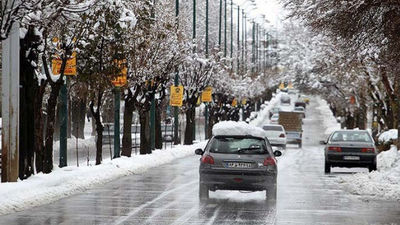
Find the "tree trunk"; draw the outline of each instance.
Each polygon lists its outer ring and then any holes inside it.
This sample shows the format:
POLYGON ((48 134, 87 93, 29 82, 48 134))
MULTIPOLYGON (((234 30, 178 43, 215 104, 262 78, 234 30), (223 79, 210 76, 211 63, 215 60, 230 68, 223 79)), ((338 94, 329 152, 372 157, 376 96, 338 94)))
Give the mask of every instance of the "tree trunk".
POLYGON ((193 130, 194 126, 195 107, 193 106, 189 108, 188 108, 186 112, 186 123, 185 134, 184 143, 185 145, 189 145, 193 144, 194 128, 193 130))
POLYGON ((131 129, 132 125, 132 119, 134 107, 133 100, 126 98, 125 101, 124 116, 123 114, 124 119, 123 124, 123 131, 122 146, 122 150, 121 155, 124 156, 131 157, 132 149, 132 133, 131 129))
POLYGON ((103 133, 104 127, 101 121, 101 119, 100 112, 102 103, 103 91, 99 90, 97 94, 97 98, 96 100, 97 104, 96 112, 94 109, 94 100, 92 100, 89 107, 92 115, 92 120, 94 120, 96 125, 96 133, 97 131, 96 140, 96 165, 97 165, 101 164, 102 160, 102 153, 103 137, 103 133))
MULTIPOLYGON (((162 131, 161 122, 161 110, 159 104, 156 104, 155 121, 155 148, 158 149, 162 149, 163 145, 162 131)), ((165 126, 167 125, 165 124, 164 124, 165 126)))
POLYGON ((44 139, 44 131, 43 133, 44 127, 43 112, 42 107, 43 97, 47 83, 46 81, 42 81, 41 85, 35 87, 34 96, 35 96, 34 101, 33 107, 34 127, 34 140, 33 149, 35 153, 35 158, 36 172, 38 173, 43 171, 44 149, 43 141, 44 139))
POLYGON ((34 87, 37 86, 34 79, 35 75, 35 68, 32 66, 31 61, 37 61, 38 56, 30 50, 32 44, 31 40, 34 36, 32 28, 30 28, 25 38, 20 41, 21 45, 20 52, 20 67, 21 71, 20 76, 20 114, 19 116, 20 120, 19 127, 20 131, 19 136, 19 177, 21 180, 26 178, 33 174, 34 152, 32 147, 34 144, 34 119, 33 115, 34 105, 34 87))
POLYGON ((43 172, 45 173, 49 173, 52 171, 53 167, 53 136, 55 127, 56 113, 56 109, 57 101, 61 86, 62 86, 62 82, 51 83, 51 90, 47 105, 47 124, 46 133, 44 153, 44 157, 43 172))
POLYGON ((54 141, 56 141, 60 140, 60 113, 61 105, 60 101, 57 101, 57 105, 55 110, 56 110, 55 120, 54 131, 53 137, 54 141))
POLYGON ((140 122, 140 154, 151 154, 150 138, 150 130, 148 126, 149 122, 149 115, 148 111, 140 111, 140 116, 139 114, 140 122))

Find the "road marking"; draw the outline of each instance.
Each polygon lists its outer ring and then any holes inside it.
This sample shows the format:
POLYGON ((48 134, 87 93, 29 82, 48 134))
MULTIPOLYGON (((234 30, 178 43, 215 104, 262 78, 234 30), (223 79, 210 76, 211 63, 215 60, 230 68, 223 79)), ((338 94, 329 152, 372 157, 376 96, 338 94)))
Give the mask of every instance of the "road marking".
POLYGON ((176 188, 166 191, 161 194, 156 198, 142 205, 130 212, 125 216, 120 217, 119 219, 114 222, 114 225, 119 225, 123 223, 129 219, 131 217, 142 210, 143 209, 148 206, 165 197, 171 193, 181 189, 188 186, 192 185, 198 182, 196 179, 195 181, 189 182, 191 183, 184 184, 176 188))

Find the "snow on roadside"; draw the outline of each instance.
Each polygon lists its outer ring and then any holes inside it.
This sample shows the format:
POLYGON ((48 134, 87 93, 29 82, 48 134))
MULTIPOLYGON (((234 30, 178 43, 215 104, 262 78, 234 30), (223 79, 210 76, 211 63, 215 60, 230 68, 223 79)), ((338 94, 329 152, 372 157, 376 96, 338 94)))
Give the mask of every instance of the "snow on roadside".
POLYGON ((327 135, 331 134, 333 131, 342 129, 341 128, 340 123, 337 122, 327 102, 319 97, 317 97, 317 101, 319 105, 317 108, 321 113, 324 119, 323 120, 323 124, 326 128, 325 132, 323 132, 327 135))
POLYGON ((400 200, 400 155, 396 147, 392 146, 390 150, 380 153, 377 157, 377 162, 378 170, 370 173, 360 173, 349 176, 339 178, 339 182, 344 184, 346 188, 349 192, 357 195, 361 195, 365 197, 369 197, 373 199, 400 200))
POLYGON ((104 160, 103 164, 95 166, 82 166, 80 167, 70 166, 62 168, 54 167, 54 171, 49 174, 37 174, 26 180, 20 181, 13 183, 0 183, 0 215, 22 210, 36 206, 50 203, 57 200, 88 189, 97 185, 109 182, 120 177, 145 172, 147 169, 165 164, 177 159, 192 155, 194 155, 194 150, 198 148, 205 148, 206 142, 204 141, 193 145, 186 146, 179 145, 171 149, 154 151, 149 155, 137 155, 130 158, 124 157, 112 160, 104 160))
POLYGON ((398 137, 398 130, 396 129, 391 129, 387 131, 386 131, 379 135, 379 136, 378 140, 384 143, 389 142, 391 140, 396 140, 398 137))
POLYGON ((280 92, 273 97, 271 99, 268 104, 268 105, 258 112, 258 117, 248 123, 251 125, 261 127, 262 125, 270 123, 269 122, 269 112, 274 106, 279 104, 280 97, 282 93, 280 92))

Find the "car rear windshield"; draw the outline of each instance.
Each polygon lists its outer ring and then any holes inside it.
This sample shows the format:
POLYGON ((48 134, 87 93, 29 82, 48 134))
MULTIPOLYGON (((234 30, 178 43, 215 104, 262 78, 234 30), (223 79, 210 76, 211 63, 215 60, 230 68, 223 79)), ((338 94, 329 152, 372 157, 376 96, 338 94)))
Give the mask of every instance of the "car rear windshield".
POLYGON ((330 140, 333 142, 372 142, 372 140, 370 136, 367 132, 356 131, 352 132, 344 132, 338 131, 333 134, 330 140))
POLYGON ((221 136, 219 137, 215 137, 210 147, 210 152, 215 153, 220 153, 243 154, 268 154, 266 143, 264 139, 257 138, 253 137, 248 137, 234 136, 236 137, 228 136, 221 136))
POLYGON ((282 127, 280 126, 263 126, 263 129, 267 131, 283 131, 282 127))

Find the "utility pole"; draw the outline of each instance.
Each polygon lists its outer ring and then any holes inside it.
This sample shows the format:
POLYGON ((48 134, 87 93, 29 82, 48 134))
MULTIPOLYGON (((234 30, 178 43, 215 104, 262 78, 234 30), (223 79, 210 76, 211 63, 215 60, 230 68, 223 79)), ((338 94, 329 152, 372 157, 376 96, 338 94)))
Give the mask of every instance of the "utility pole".
MULTIPOLYGON (((150 149, 153 150, 155 149, 155 92, 154 94, 155 91, 153 87, 153 81, 151 81, 150 83, 151 93, 152 91, 151 96, 150 115, 150 119, 149 123, 150 127, 150 149)), ((155 0, 153 0, 153 8, 152 19, 156 20, 155 19, 155 0)), ((115 136, 116 130, 115 132, 116 125, 114 128, 114 141, 116 135, 115 136)), ((114 143, 114 152, 116 146, 115 141, 114 143)), ((119 123, 118 125, 118 135, 119 133, 119 123)), ((119 112, 118 115, 119 117, 119 112)))
POLYGON ((59 163, 59 167, 61 168, 67 166, 67 140, 68 118, 68 93, 67 89, 69 80, 67 76, 64 76, 66 80, 62 86, 60 90, 60 97, 61 103, 59 119, 60 125, 60 146, 59 163))
MULTIPOLYGON (((9 34, 9 37, 2 42, 2 112, 2 163, 1 182, 16 182, 18 178, 19 168, 19 114, 20 108, 19 104, 20 78, 20 32, 19 23, 15 20, 9 34)), ((13 1, 2 1, 3 7, 10 8, 13 1)), ((20 1, 16 0, 13 5, 18 5, 20 1)))
POLYGON ((220 0, 219 9, 219 29, 218 44, 219 49, 221 49, 222 37, 222 0, 220 0))
POLYGON ((254 73, 254 69, 255 57, 255 22, 253 19, 252 32, 252 56, 251 63, 252 61, 252 66, 251 70, 253 74, 254 73))
MULTIPOLYGON (((209 13, 209 0, 206 0, 206 44, 205 48, 206 54, 206 58, 210 57, 209 56, 208 48, 209 48, 209 13)), ((208 112, 208 103, 205 103, 205 139, 209 138, 208 137, 208 117, 209 117, 208 112)))
POLYGON ((120 87, 115 87, 114 90, 114 134, 114 154, 113 158, 117 158, 120 157, 120 87))
POLYGON ((225 20, 224 27, 224 57, 228 56, 227 55, 227 0, 224 0, 224 12, 225 10, 224 17, 225 17, 224 20, 225 20))
POLYGON ((231 36, 230 51, 230 56, 232 63, 231 68, 233 72, 233 59, 232 61, 233 55, 233 0, 231 0, 231 25, 230 29, 231 33, 230 31, 231 36))
POLYGON ((240 6, 238 6, 237 17, 238 17, 237 20, 237 73, 239 74, 240 70, 239 72, 240 66, 240 59, 239 61, 240 57, 240 6))
MULTIPOLYGON (((178 133, 179 127, 179 108, 178 106, 174 106, 174 144, 176 145, 180 143, 179 137, 179 131, 178 133)), ((177 86, 179 85, 179 70, 177 66, 175 70, 174 85, 177 86)), ((175 5, 176 3, 175 9, 176 7, 176 24, 178 28, 179 16, 179 0, 176 0, 175 5)))

